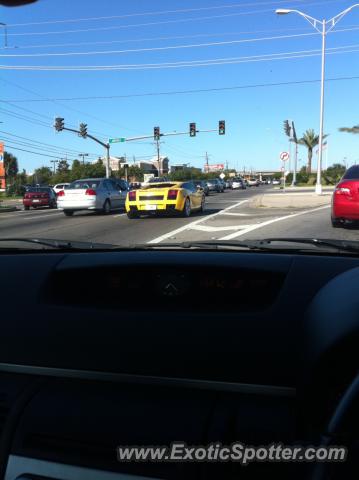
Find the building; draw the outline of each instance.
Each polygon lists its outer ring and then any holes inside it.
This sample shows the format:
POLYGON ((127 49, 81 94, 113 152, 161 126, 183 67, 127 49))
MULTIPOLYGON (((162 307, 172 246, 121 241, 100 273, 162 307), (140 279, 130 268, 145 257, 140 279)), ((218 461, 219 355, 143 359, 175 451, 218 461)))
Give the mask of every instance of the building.
POLYGON ((0 143, 0 190, 5 190, 6 186, 5 168, 4 161, 4 144, 2 143, 0 143))

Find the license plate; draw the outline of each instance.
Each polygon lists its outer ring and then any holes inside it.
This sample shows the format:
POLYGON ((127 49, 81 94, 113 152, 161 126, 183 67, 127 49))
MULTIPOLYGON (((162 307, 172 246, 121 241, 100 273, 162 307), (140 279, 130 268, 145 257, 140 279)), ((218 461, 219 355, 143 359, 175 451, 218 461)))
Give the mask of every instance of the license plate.
POLYGON ((33 203, 38 202, 41 200, 35 199, 34 198, 33 203))
POLYGON ((145 205, 145 210, 155 210, 157 209, 157 205, 153 205, 149 204, 151 205, 145 205))

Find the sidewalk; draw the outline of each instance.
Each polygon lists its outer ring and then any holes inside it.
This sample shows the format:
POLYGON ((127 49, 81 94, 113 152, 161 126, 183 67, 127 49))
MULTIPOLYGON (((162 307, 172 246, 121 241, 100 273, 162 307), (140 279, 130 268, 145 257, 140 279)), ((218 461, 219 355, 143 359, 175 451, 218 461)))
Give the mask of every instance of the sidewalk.
POLYGON ((250 203, 250 206, 256 208, 294 208, 298 209, 307 208, 313 208, 324 205, 329 205, 331 201, 332 191, 323 192, 322 195, 318 195, 312 192, 284 192, 282 191, 277 193, 269 193, 255 196, 250 203))

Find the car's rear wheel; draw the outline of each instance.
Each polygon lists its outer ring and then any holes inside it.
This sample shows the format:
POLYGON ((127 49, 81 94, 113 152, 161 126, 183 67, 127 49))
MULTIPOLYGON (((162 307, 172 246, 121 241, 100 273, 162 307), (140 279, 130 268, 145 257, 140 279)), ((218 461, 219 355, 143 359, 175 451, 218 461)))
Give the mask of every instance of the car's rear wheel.
POLYGON ((191 208, 190 199, 187 197, 185 201, 183 209, 182 214, 184 217, 189 217, 191 213, 191 208))
POLYGON ((54 201, 49 204, 49 208, 53 209, 57 208, 57 205, 55 201, 54 201))
POLYGON ((64 210, 63 212, 65 216, 69 216, 68 217, 73 215, 74 211, 70 210, 64 210))
POLYGON ((109 200, 106 200, 103 206, 103 213, 106 215, 110 214, 111 210, 111 204, 109 200))
POLYGON ((139 216, 138 212, 132 211, 128 211, 127 213, 127 217, 130 219, 134 219, 139 218, 139 216))
POLYGON ((342 223, 336 218, 331 217, 331 221, 332 227, 336 228, 340 228, 342 225, 342 223))

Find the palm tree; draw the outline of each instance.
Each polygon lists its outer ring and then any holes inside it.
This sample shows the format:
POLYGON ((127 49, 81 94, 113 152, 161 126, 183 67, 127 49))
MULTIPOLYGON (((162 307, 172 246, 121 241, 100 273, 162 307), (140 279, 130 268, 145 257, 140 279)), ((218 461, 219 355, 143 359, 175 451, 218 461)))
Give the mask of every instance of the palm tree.
POLYGON ((359 132, 359 125, 356 125, 352 127, 343 127, 339 128, 340 133, 341 132, 345 132, 349 133, 358 134, 359 132))
MULTIPOLYGON (((312 167, 312 163, 313 149, 318 145, 319 141, 319 135, 315 134, 314 129, 308 129, 303 135, 301 139, 298 140, 298 143, 305 146, 307 148, 308 152, 308 154, 307 173, 311 173, 312 167)), ((323 139, 327 137, 327 135, 323 135, 323 139)))

